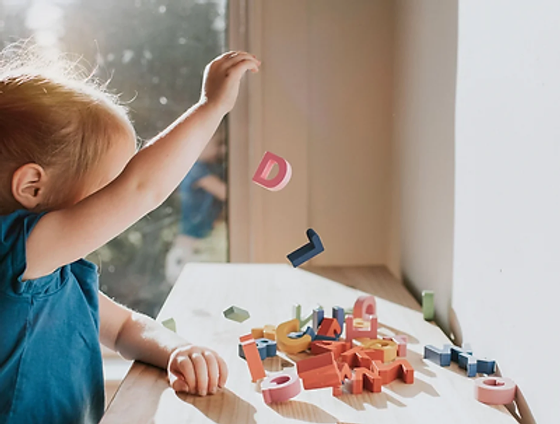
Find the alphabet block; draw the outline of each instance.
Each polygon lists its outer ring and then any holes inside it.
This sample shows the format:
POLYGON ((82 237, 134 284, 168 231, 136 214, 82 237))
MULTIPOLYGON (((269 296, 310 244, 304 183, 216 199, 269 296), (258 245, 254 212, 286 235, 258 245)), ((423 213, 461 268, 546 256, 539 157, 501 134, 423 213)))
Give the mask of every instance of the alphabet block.
POLYGON ((454 362, 459 363, 459 355, 462 354, 466 354, 470 355, 474 354, 469 344, 464 343, 462 347, 454 346, 450 346, 451 352, 451 361, 454 362))
POLYGON ((176 324, 174 318, 170 318, 168 319, 163 321, 162 324, 165 327, 174 332, 176 332, 176 324))
POLYGON ((337 397, 343 395, 342 386, 337 386, 339 387, 332 387, 332 395, 337 397))
POLYGON ((374 296, 370 295, 363 295, 358 297, 354 304, 353 315, 354 318, 360 318, 366 320, 370 320, 372 316, 376 316, 376 301, 374 296))
POLYGON ((516 384, 510 378, 492 377, 482 377, 475 380, 475 398, 479 401, 491 405, 504 405, 512 403, 515 397, 516 391, 516 384))
POLYGON ((377 369, 381 377, 383 385, 388 384, 398 378, 400 378, 407 384, 412 384, 414 381, 414 370, 410 363, 405 359, 400 359, 400 358, 389 364, 384 364, 379 361, 374 361, 373 368, 377 369))
POLYGON ((341 330, 340 331, 342 334, 344 327, 345 315, 344 310, 342 307, 336 306, 332 308, 332 318, 335 318, 338 322, 341 330))
POLYGON ((381 360, 386 363, 394 360, 397 356, 397 345, 394 341, 390 340, 374 339, 361 339, 362 346, 366 349, 372 349, 381 353, 381 360))
MULTIPOLYGON (((263 338, 255 340, 256 344, 261 360, 268 358, 266 357, 271 357, 276 356, 277 350, 277 346, 276 342, 263 338)), ((241 342, 238 347, 238 353, 241 358, 245 359, 243 347, 241 342)))
POLYGON ((471 355, 473 354, 472 350, 468 344, 463 344, 463 347, 461 348, 457 346, 451 346, 451 361, 458 363, 459 367, 465 369, 468 377, 472 377, 476 376, 477 368, 477 363, 476 359, 471 355))
POLYGON ((477 357, 477 372, 480 373, 489 375, 495 373, 495 362, 494 360, 482 359, 478 359, 477 357))
POLYGON ((296 332, 299 330, 299 322, 296 318, 292 320, 287 321, 279 325, 276 329, 276 339, 278 348, 285 353, 295 354, 306 350, 309 346, 312 339, 307 333, 300 338, 296 339, 289 338, 289 333, 296 332))
POLYGON ((478 373, 488 374, 489 375, 495 373, 495 361, 487 359, 479 359, 474 356, 469 344, 463 344, 463 347, 453 346, 446 343, 441 350, 433 346, 429 345, 425 346, 424 351, 424 358, 432 361, 442 366, 449 366, 451 362, 456 362, 459 366, 461 368, 465 369, 468 377, 474 377, 478 373))
POLYGON ((492 374, 495 372, 495 360, 479 359, 474 356, 471 347, 467 344, 463 344, 462 348, 455 346, 451 346, 451 360, 458 363, 459 367, 466 370, 468 377, 475 377, 477 373, 492 374))
POLYGON ((265 325, 263 329, 263 337, 268 339, 271 340, 276 340, 276 327, 272 325, 265 325))
POLYGON ((397 343, 397 356, 400 357, 406 357, 407 355, 407 349, 408 337, 405 335, 396 335, 394 336, 384 336, 383 339, 386 340, 391 340, 397 343))
POLYGON ((352 341, 353 339, 366 338, 373 339, 377 339, 377 316, 373 316, 370 321, 365 321, 364 324, 369 324, 369 326, 362 328, 354 326, 354 319, 352 315, 348 315, 345 320, 346 326, 346 341, 352 341))
POLYGON ((255 328, 251 329, 251 333, 252 337, 256 340, 264 337, 264 330, 261 326, 260 328, 255 328))
POLYGON ((267 357, 272 357, 276 356, 277 352, 277 342, 264 338, 256 339, 257 347, 260 349, 264 348, 265 356, 264 360, 267 357))
POLYGON ((305 390, 327 387, 340 387, 341 381, 339 371, 332 352, 331 352, 301 360, 296 364, 298 374, 303 381, 303 385, 305 390))
POLYGON ((306 233, 309 242, 288 255, 287 256, 288 260, 292 263, 293 267, 297 267, 308 261, 320 253, 324 251, 324 247, 320 238, 318 234, 314 230, 309 228, 306 233))
POLYGON ((300 338, 304 336, 304 335, 308 335, 310 336, 312 341, 316 339, 316 335, 312 328, 308 326, 306 330, 304 331, 295 332, 288 334, 288 337, 294 339, 300 338))
POLYGON ((347 342, 341 341, 313 341, 311 344, 311 353, 315 355, 331 352, 334 354, 335 359, 338 359, 342 353, 350 349, 352 344, 347 342))
POLYGON ((271 191, 278 191, 284 188, 290 180, 292 175, 292 169, 290 164, 286 160, 279 156, 267 151, 264 155, 252 179, 258 185, 271 191), (275 163, 278 165, 278 173, 274 178, 268 179, 268 177, 275 163))
POLYGON ((249 312, 243 309, 236 306, 232 306, 223 311, 225 318, 235 321, 240 322, 240 323, 245 321, 246 320, 250 317, 249 312))
POLYGON ((342 383, 343 383, 345 379, 351 379, 352 377, 352 371, 349 366, 345 363, 337 362, 337 366, 339 371, 339 378, 341 382, 342 383))
POLYGON ((290 373, 280 372, 280 373, 268 376, 262 381, 261 388, 264 401, 268 404, 286 401, 298 395, 301 391, 301 381, 299 377, 290 373))
MULTIPOLYGON (((342 384, 343 384, 346 379, 352 379, 352 371, 349 366, 345 363, 343 363, 337 362, 336 364, 338 368, 339 372, 339 379, 341 383, 342 384)), ((335 396, 340 396, 343 394, 342 390, 342 386, 341 384, 340 386, 332 388, 332 395, 335 396)))
POLYGON ((372 366, 374 360, 378 360, 383 362, 384 353, 380 350, 364 349, 356 352, 356 359, 357 357, 359 367, 362 367, 370 369, 372 366))
POLYGON ((459 354, 458 363, 459 367, 466 370, 468 377, 475 377, 477 373, 477 359, 470 354, 461 353, 459 354))
POLYGON ((424 358, 429 360, 443 367, 450 365, 451 361, 451 344, 445 344, 442 349, 437 348, 431 345, 426 345, 424 349, 424 358))
POLYGON ((382 380, 381 376, 376 368, 370 369, 363 367, 359 367, 354 370, 354 374, 352 378, 352 388, 351 390, 353 394, 361 394, 364 387, 368 390, 372 392, 377 393, 381 392, 382 380))
POLYGON ((340 326, 335 318, 323 318, 317 332, 317 336, 323 336, 332 338, 337 339, 340 337, 341 330, 340 326))
POLYGON ((301 329, 311 320, 313 316, 313 312, 308 315, 307 317, 303 318, 302 319, 301 310, 301 306, 300 304, 297 304, 293 305, 293 312, 294 318, 298 319, 299 323, 299 328, 301 329))
POLYGON ((422 293, 422 307, 424 319, 431 322, 434 318, 435 313, 434 304, 434 292, 429 290, 424 290, 422 293))
POLYGON ((362 346, 356 346, 352 348, 347 350, 341 354, 338 360, 347 364, 353 369, 354 368, 360 366, 360 361, 357 354, 364 351, 362 350, 364 350, 362 346))
POLYGON ((251 376, 253 382, 265 377, 266 375, 257 346, 255 341, 250 334, 240 337, 240 341, 242 346, 243 352, 247 362, 251 376))
POLYGON ((315 308, 312 313, 312 321, 313 329, 317 334, 320 325, 322 322, 324 318, 324 311, 320 306, 319 308, 315 308))
POLYGON ((333 337, 320 335, 316 335, 315 338, 315 340, 333 341, 337 341, 338 339, 338 337, 333 337))

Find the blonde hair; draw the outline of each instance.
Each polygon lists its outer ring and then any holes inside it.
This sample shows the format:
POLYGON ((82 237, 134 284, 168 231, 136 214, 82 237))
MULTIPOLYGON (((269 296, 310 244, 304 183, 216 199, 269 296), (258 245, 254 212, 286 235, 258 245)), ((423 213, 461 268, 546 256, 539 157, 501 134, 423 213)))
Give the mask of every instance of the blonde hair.
MULTIPOLYGON (((62 196, 74 192, 85 175, 89 172, 118 137, 136 137, 126 107, 120 103, 119 96, 109 92, 106 85, 84 72, 85 68, 63 54, 53 59, 42 56, 37 45, 31 45, 28 40, 7 46, 0 53, 0 214, 9 213, 21 207, 12 196, 11 183, 14 172, 25 164, 34 162, 58 177, 56 194, 52 194, 49 203, 56 203, 62 196)), ((49 209, 49 204, 43 204, 40 209, 49 209)))

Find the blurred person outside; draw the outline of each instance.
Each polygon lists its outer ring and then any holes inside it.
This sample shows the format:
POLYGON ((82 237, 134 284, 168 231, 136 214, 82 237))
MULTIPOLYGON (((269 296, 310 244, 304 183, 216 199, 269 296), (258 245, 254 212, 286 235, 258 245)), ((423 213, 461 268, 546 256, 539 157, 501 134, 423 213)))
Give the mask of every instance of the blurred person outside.
POLYGON ((166 257, 165 270, 167 281, 174 284, 185 264, 189 262, 227 262, 227 227, 224 214, 227 191, 224 162, 226 147, 226 134, 225 127, 222 123, 199 158, 180 185, 179 190, 181 209, 179 224, 179 231, 166 257))

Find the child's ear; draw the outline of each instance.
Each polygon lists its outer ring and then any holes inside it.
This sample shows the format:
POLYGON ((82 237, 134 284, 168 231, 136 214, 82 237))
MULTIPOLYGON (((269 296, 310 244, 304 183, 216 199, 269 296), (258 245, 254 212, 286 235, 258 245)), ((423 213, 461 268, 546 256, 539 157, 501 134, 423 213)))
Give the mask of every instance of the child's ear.
POLYGON ((33 163, 28 163, 17 169, 14 173, 11 186, 14 199, 26 209, 31 210, 35 208, 45 197, 45 188, 47 180, 47 176, 44 170, 40 165, 33 163))

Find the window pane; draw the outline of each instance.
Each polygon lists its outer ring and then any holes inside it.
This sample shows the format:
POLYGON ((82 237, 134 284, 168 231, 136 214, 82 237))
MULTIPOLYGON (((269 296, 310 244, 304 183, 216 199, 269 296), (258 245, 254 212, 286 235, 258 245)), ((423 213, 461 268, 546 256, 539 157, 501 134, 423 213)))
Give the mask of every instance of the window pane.
MULTIPOLYGON (((225 49, 226 0, 31 0, 5 0, 0 3, 0 39, 4 45, 31 35, 46 53, 68 52, 82 57, 102 80, 112 79, 108 87, 121 94, 121 100, 128 103, 134 125, 141 142, 151 139, 198 100, 203 70, 206 64, 225 49)), ((202 188, 206 180, 225 184, 226 167, 225 150, 227 132, 225 126, 219 130, 201 159, 177 191, 159 208, 102 248, 87 258, 101 266, 100 288, 120 302, 152 316, 156 315, 185 261, 227 261, 226 203, 202 188)))

